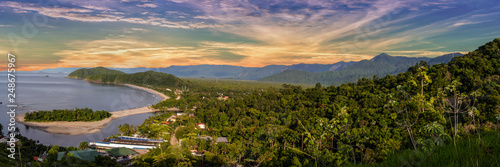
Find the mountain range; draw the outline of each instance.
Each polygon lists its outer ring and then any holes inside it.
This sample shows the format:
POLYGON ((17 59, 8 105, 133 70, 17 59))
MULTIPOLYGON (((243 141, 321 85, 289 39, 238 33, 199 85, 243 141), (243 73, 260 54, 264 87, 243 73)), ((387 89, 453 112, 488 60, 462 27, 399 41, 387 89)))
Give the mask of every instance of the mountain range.
POLYGON ((445 63, 449 62, 453 57, 464 56, 459 53, 448 54, 434 58, 421 57, 413 58, 408 57, 392 56, 383 53, 369 60, 363 60, 355 63, 336 71, 314 72, 294 70, 287 70, 277 74, 260 79, 258 81, 291 83, 302 83, 311 84, 320 83, 326 85, 338 85, 349 82, 355 82, 359 79, 366 77, 373 77, 374 75, 381 76, 396 74, 407 71, 409 67, 413 66, 422 61, 426 62, 430 65, 445 63))
MULTIPOLYGON (((180 66, 172 66, 164 68, 147 68, 143 67, 133 68, 108 68, 128 73, 132 73, 150 71, 162 72, 172 74, 179 77, 200 78, 219 78, 234 79, 255 80, 273 82, 296 83, 309 83, 313 84, 319 82, 327 85, 332 84, 336 85, 347 82, 354 82, 358 79, 365 77, 371 77, 374 75, 383 76, 389 74, 395 74, 406 71, 410 67, 421 61, 426 61, 430 65, 450 62, 449 61, 454 57, 463 55, 459 53, 453 53, 433 58, 421 57, 416 58, 408 57, 393 56, 383 53, 369 60, 345 62, 341 61, 333 64, 305 64, 283 65, 269 65, 261 68, 253 67, 248 67, 225 65, 202 65, 180 66)), ((70 73, 81 68, 56 68, 33 71, 39 73, 70 73)))

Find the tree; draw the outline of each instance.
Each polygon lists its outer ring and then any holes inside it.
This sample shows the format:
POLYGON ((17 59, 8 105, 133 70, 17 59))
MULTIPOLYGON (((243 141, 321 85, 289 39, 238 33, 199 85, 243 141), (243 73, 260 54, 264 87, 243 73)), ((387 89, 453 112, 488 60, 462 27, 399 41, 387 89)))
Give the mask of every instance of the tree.
POLYGON ((81 150, 86 150, 88 148, 88 144, 90 144, 86 141, 83 141, 79 143, 78 149, 81 150))
POLYGON ((49 163, 57 161, 58 151, 59 151, 59 147, 58 145, 54 145, 48 152, 48 157, 47 155, 48 161, 49 163))
POLYGON ((412 127, 416 124, 419 118, 417 113, 409 111, 411 110, 411 95, 409 94, 405 91, 403 86, 399 85, 397 87, 399 100, 392 100, 388 103, 391 105, 398 115, 399 119, 396 123, 396 124, 405 129, 408 133, 411 142, 415 150, 417 150, 417 143, 414 136, 413 129, 412 127))
POLYGON ((459 115, 469 110, 473 110, 472 107, 474 107, 475 102, 474 101, 475 94, 472 96, 468 96, 459 92, 457 88, 461 85, 463 84, 458 81, 459 80, 454 80, 450 85, 446 86, 444 90, 440 92, 441 99, 441 103, 440 104, 442 109, 443 109, 448 113, 453 114, 453 118, 454 126, 453 125, 454 137, 453 135, 454 140, 454 142, 457 135, 458 135, 458 131, 459 115), (451 94, 451 97, 447 96, 447 95, 451 94))

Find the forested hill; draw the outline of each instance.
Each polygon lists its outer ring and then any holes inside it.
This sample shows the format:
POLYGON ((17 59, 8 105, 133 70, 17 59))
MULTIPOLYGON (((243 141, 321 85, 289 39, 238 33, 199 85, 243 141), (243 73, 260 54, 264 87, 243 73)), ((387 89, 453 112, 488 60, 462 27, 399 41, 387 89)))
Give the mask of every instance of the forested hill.
POLYGON ((302 83, 311 84, 320 83, 324 85, 339 85, 343 83, 354 82, 364 77, 371 77, 375 75, 379 76, 392 75, 407 71, 409 67, 413 66, 421 61, 425 61, 431 65, 449 62, 453 57, 464 56, 459 53, 448 54, 434 58, 421 57, 417 58, 391 56, 383 53, 369 60, 363 60, 341 69, 337 71, 329 71, 316 73, 304 71, 290 70, 284 71, 280 73, 260 79, 260 81, 292 83, 302 83))
POLYGON ((73 72, 69 74, 68 78, 74 78, 83 79, 90 82, 101 83, 122 83, 138 85, 150 85, 154 86, 177 87, 186 86, 186 82, 183 80, 171 74, 164 73, 152 71, 140 72, 131 74, 127 74, 120 71, 112 70, 102 67, 98 67, 90 69, 80 69, 73 72))
POLYGON ((150 85, 154 86, 175 87, 179 87, 187 85, 185 81, 171 74, 164 73, 152 71, 147 71, 145 72, 141 72, 130 74, 97 74, 89 76, 84 79, 91 82, 104 83, 125 83, 137 85, 150 85))
POLYGON ((84 79, 89 76, 96 74, 125 74, 125 73, 121 71, 108 69, 103 67, 97 67, 95 68, 89 68, 91 69, 84 68, 76 70, 72 72, 68 75, 68 78, 83 79, 84 79))
MULTIPOLYGON (((170 115, 150 117, 137 131, 161 132, 154 127, 167 127, 171 133, 179 127, 175 135, 177 139, 187 141, 180 147, 170 147, 157 148, 142 156, 137 164, 152 164, 158 166, 177 166, 183 163, 196 163, 200 161, 179 150, 175 153, 183 154, 186 158, 176 162, 174 156, 167 156, 173 161, 154 161, 163 157, 160 150, 174 150, 193 149, 206 150, 204 162, 211 166, 222 166, 240 161, 243 166, 345 166, 362 163, 371 165, 385 160, 394 153, 397 159, 397 164, 387 166, 447 166, 449 162, 453 166, 499 166, 500 158, 498 135, 492 143, 484 133, 500 132, 500 39, 496 39, 463 56, 453 58, 448 64, 438 64, 431 66, 424 61, 411 67, 405 72, 394 75, 364 78, 355 83, 347 83, 339 86, 331 85, 327 87, 318 84, 313 88, 305 89, 299 86, 285 85, 280 88, 273 88, 250 91, 207 89, 200 91, 185 91, 179 100, 172 99, 161 102, 152 107, 159 109, 173 107, 185 108, 195 114, 195 118, 186 117, 178 119, 174 124, 159 126, 151 122, 164 122, 170 115), (192 139, 197 134, 209 136, 227 137, 228 144, 206 144, 192 139), (437 159, 435 155, 440 155, 441 165, 425 165, 429 159, 437 159), (210 131, 200 131, 194 128, 197 122, 205 123, 210 131), (469 140, 471 136, 477 136, 481 132, 481 142, 469 140), (451 146, 448 152, 438 152, 443 145, 451 146), (415 153, 405 157, 399 155, 410 152, 415 153), (467 154, 462 154, 464 150, 472 150, 467 154), (459 143, 471 143, 467 145, 459 145, 459 143), (223 96, 229 97, 224 100, 223 96), (194 111, 189 110, 195 107, 194 111)), ((150 133, 157 136, 162 133, 150 133)))

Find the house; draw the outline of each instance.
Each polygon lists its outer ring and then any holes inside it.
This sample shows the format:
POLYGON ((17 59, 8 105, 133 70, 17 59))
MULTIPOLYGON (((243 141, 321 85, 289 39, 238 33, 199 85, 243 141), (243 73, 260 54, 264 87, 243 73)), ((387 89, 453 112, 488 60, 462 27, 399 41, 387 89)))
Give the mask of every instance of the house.
MULTIPOLYGON (((75 157, 84 160, 92 162, 95 161, 95 157, 99 156, 100 155, 97 151, 90 149, 86 149, 88 150, 83 150, 69 151, 68 153, 74 154, 72 155, 75 157)), ((58 152, 57 160, 59 161, 62 160, 62 159, 66 153, 67 152, 58 152)))
POLYGON ((196 124, 196 126, 198 129, 205 130, 206 128, 206 124, 204 123, 200 123, 196 124))
POLYGON ((190 150, 190 151, 193 156, 201 156, 199 157, 203 156, 205 151, 203 150, 204 151, 190 150))
POLYGON ((110 156, 114 157, 131 156, 136 154, 138 153, 128 148, 121 147, 119 148, 115 148, 107 150, 105 150, 110 156))
POLYGON ((172 115, 171 117, 167 118, 167 120, 165 121, 171 122, 175 122, 176 120, 177 115, 172 115))
POLYGON ((201 136, 197 138, 201 139, 205 139, 205 141, 209 141, 207 140, 213 141, 213 138, 210 136, 201 136))
POLYGON ((211 140, 211 141, 215 141, 215 143, 223 142, 224 143, 229 143, 229 140, 228 142, 227 137, 217 137, 216 140, 212 140, 214 139, 210 136, 201 136, 197 138, 201 139, 205 139, 206 141, 211 140))
POLYGON ((218 138, 214 141, 217 143, 221 142, 225 143, 229 143, 229 140, 228 142, 227 137, 216 137, 218 138))

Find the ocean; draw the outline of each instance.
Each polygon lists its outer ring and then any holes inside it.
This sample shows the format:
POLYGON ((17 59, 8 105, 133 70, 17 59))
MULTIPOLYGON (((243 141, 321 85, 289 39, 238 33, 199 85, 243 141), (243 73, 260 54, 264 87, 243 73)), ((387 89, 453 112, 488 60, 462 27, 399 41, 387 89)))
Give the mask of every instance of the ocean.
MULTIPOLYGON (((16 87, 15 91, 16 95, 15 102, 18 106, 16 110, 16 114, 23 114, 29 112, 40 110, 66 109, 83 108, 87 107, 96 110, 104 110, 110 112, 142 107, 157 103, 161 101, 161 97, 148 92, 120 85, 88 83, 82 80, 66 78, 68 74, 46 74, 24 73, 16 73, 16 87)), ((124 117, 114 120, 110 123, 98 133, 81 135, 73 135, 53 134, 36 129, 17 123, 16 125, 22 135, 47 145, 76 146, 82 141, 95 141, 103 139, 111 135, 118 133, 118 125, 126 123, 134 125, 139 125, 153 113, 145 113, 124 117)), ((9 111, 8 104, 8 86, 7 75, 1 72, 0 77, 0 102, 3 102, 0 106, 0 122, 3 126, 2 133, 6 135, 10 117, 7 113, 9 111)))

